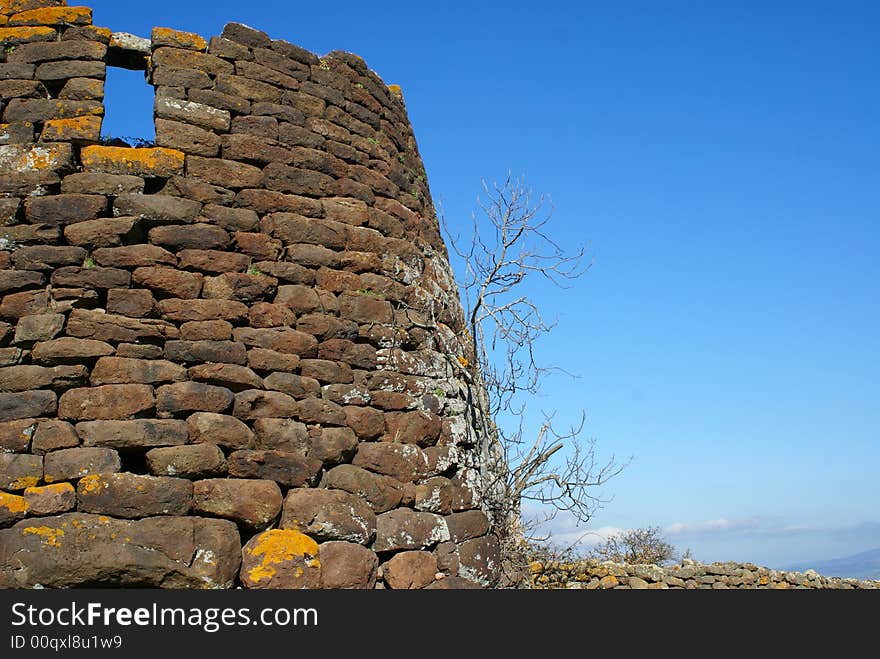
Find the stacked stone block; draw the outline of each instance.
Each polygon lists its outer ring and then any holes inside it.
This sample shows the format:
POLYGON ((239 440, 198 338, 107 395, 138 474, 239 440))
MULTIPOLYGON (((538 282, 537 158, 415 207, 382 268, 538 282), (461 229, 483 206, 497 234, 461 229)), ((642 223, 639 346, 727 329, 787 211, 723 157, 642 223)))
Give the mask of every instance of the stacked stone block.
POLYGON ((243 25, 231 24, 211 39, 158 27, 147 41, 93 26, 91 10, 55 0, 0 0, 0 529, 0 587, 131 585, 170 587, 441 588, 491 585, 499 569, 498 545, 483 509, 475 433, 486 395, 472 386, 472 350, 415 140, 399 90, 387 86, 355 55, 336 51, 323 58, 243 25), (107 65, 142 68, 155 89, 156 146, 137 148, 100 142, 107 65))

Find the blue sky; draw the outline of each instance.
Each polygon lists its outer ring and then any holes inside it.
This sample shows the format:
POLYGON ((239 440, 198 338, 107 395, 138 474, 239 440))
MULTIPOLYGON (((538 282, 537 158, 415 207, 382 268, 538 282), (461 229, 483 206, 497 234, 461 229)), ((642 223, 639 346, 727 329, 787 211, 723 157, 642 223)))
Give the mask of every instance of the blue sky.
MULTIPOLYGON (((877 291, 880 287, 880 94, 876 35, 880 6, 872 2, 800 2, 430 3, 310 3, 153 0, 144 12, 136 4, 91 0, 97 24, 147 37, 153 24, 218 35, 227 19, 244 22, 322 54, 337 48, 357 53, 388 82, 402 85, 434 195, 452 226, 466 227, 483 178, 502 178, 509 167, 537 191, 551 194, 556 209, 551 232, 562 244, 588 246, 594 267, 570 290, 530 289, 559 327, 539 347, 543 362, 563 364, 579 378, 551 377, 532 409, 555 410, 563 423, 587 411, 587 433, 597 439, 600 455, 634 456, 633 463, 605 491, 613 498, 585 529, 560 518, 554 528, 562 542, 590 532, 659 524, 673 542, 704 560, 740 560, 775 565, 846 555, 880 546, 877 482, 880 417, 877 291)), ((132 74, 109 78, 107 130, 116 136, 148 133, 150 90, 132 74)))

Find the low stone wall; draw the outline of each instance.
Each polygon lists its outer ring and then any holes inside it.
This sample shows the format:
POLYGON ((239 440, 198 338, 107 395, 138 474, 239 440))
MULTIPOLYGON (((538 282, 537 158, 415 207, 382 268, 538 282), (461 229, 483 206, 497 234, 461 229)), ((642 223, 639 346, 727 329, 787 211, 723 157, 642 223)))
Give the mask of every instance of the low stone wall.
POLYGON ((627 565, 595 560, 585 560, 574 562, 532 562, 530 589, 656 589, 880 589, 880 581, 864 581, 823 576, 812 570, 801 573, 781 571, 753 565, 732 562, 704 564, 685 559, 682 564, 669 566, 647 565, 627 565))

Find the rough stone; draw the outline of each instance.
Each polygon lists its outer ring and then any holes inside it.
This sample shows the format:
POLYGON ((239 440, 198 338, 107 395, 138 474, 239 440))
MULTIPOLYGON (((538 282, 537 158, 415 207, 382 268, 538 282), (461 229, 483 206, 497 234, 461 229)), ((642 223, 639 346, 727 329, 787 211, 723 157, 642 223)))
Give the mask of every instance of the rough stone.
POLYGON ((198 479, 215 477, 225 475, 227 468, 225 456, 217 445, 208 443, 152 449, 146 453, 147 464, 152 475, 171 476, 190 479, 198 479))
POLYGON ((442 517, 431 513, 416 512, 404 508, 400 508, 377 516, 377 536, 372 548, 377 552, 423 549, 432 547, 440 542, 448 541, 450 537, 445 521, 442 517))
POLYGON ((112 449, 102 448, 70 448, 53 451, 44 457, 44 479, 46 483, 53 483, 78 479, 92 474, 113 473, 120 471, 121 463, 118 453, 112 449))
POLYGON ((339 465, 325 473, 320 485, 326 488, 342 490, 360 497, 367 501, 373 510, 377 513, 383 513, 393 508, 399 504, 403 495, 403 489, 401 484, 390 477, 378 475, 352 465, 339 465))
POLYGON ((137 419, 128 421, 90 421, 78 423, 75 430, 85 446, 113 448, 125 451, 157 447, 176 446, 186 444, 188 439, 186 422, 174 420, 137 419))
POLYGON ((181 382, 159 387, 156 392, 156 408, 158 416, 163 418, 200 411, 204 412, 223 413, 231 407, 234 399, 233 394, 229 389, 195 382, 181 382))
POLYGON ((187 426, 191 444, 204 443, 215 444, 227 450, 249 449, 255 447, 255 439, 254 434, 246 424, 232 416, 206 412, 198 412, 187 418, 187 426))
POLYGON ((438 569, 436 557, 431 553, 426 551, 406 551, 395 555, 387 563, 383 564, 383 575, 385 583, 392 589, 422 589, 433 581, 438 569))
POLYGON ((19 492, 31 487, 38 485, 43 478, 44 470, 43 457, 36 455, 0 453, 0 490, 5 490, 9 492, 19 492))
POLYGON ((254 536, 242 549, 242 564, 240 577, 243 587, 251 589, 314 589, 320 587, 321 579, 321 563, 319 559, 319 547, 316 542, 304 534, 291 530, 273 529, 254 536))
POLYGON ((153 410, 157 404, 151 386, 138 384, 120 384, 86 388, 71 389, 63 394, 58 403, 58 416, 62 419, 72 421, 107 420, 120 420, 132 418, 153 410))
POLYGON ((378 564, 378 558, 375 553, 360 545, 341 541, 323 542, 319 547, 319 558, 321 565, 321 589, 360 589, 369 590, 375 587, 378 564))
POLYGON ((84 512, 108 515, 119 518, 134 519, 162 515, 188 515, 192 507, 193 487, 190 481, 177 478, 144 476, 127 473, 85 475, 79 482, 77 486, 78 509, 84 512))
POLYGON ((293 489, 286 496, 279 527, 298 530, 321 542, 339 540, 368 546, 374 540, 376 529, 376 515, 367 503, 358 496, 339 490, 315 489, 293 489))
POLYGON ((76 490, 70 483, 59 483, 40 487, 30 487, 25 490, 24 497, 28 507, 28 513, 33 516, 43 516, 56 515, 74 510, 76 506, 76 490))
POLYGON ((193 510, 195 514, 229 519, 249 529, 262 530, 271 525, 279 515, 282 507, 282 495, 278 486, 274 481, 235 479, 207 479, 194 482, 194 501, 193 510))

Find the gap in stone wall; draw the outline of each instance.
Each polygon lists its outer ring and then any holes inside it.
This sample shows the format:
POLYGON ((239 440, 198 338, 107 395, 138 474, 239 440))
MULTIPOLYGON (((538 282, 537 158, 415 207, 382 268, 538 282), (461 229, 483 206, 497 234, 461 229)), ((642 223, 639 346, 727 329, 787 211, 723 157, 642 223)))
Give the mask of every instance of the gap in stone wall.
POLYGON ((155 129, 153 115, 155 89, 146 79, 143 71, 108 66, 106 70, 105 95, 104 99, 105 113, 102 130, 102 139, 111 138, 120 138, 132 146, 140 146, 135 143, 139 139, 151 143, 155 141, 155 129))

